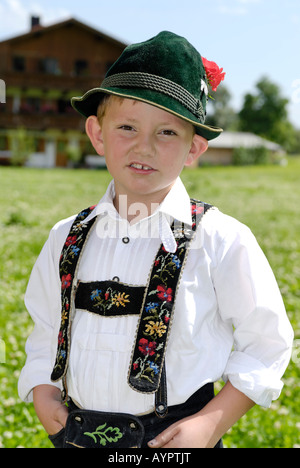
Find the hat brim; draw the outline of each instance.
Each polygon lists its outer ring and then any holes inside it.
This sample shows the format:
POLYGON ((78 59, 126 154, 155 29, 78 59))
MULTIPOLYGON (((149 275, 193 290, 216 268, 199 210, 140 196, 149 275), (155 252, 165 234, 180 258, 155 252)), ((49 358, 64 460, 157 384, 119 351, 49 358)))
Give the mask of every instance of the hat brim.
POLYGON ((73 97, 71 100, 72 107, 78 112, 85 117, 88 117, 92 115, 97 115, 97 110, 100 103, 104 96, 108 94, 131 99, 141 101, 162 109, 173 114, 182 119, 191 123, 195 128, 197 134, 208 140, 216 139, 224 130, 220 128, 201 124, 194 115, 179 102, 168 96, 152 90, 143 89, 103 88, 95 88, 90 90, 81 97, 73 97))

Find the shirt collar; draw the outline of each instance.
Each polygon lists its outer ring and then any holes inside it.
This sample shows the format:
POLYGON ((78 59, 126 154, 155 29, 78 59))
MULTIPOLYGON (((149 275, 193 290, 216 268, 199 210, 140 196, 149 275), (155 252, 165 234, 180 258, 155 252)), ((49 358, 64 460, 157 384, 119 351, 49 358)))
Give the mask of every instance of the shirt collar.
POLYGON ((187 192, 185 187, 180 178, 178 178, 170 191, 159 207, 159 211, 169 216, 174 220, 175 219, 185 224, 192 226, 192 218, 190 204, 190 198, 187 192))
MULTIPOLYGON (((158 208, 150 217, 143 220, 140 222, 145 222, 146 220, 158 215, 162 222, 159 222, 159 234, 162 242, 166 250, 173 253, 177 250, 177 245, 170 226, 173 221, 176 220, 184 224, 192 225, 192 219, 190 205, 190 198, 180 178, 178 178, 170 191, 158 208)), ((114 180, 109 185, 105 194, 93 210, 83 222, 86 223, 95 217, 106 214, 116 220, 122 219, 114 206, 113 201, 115 195, 114 180)))
POLYGON ((102 215, 107 213, 116 219, 119 219, 120 217, 117 211, 114 206, 113 202, 115 195, 114 181, 112 180, 109 185, 106 192, 99 202, 95 207, 93 210, 83 221, 85 223, 89 222, 92 219, 97 216, 102 215))

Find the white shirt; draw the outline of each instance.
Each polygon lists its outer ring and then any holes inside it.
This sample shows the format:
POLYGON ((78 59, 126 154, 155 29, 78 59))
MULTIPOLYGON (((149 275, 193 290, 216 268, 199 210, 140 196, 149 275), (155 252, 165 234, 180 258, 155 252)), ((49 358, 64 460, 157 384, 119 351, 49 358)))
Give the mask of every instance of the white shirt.
MULTIPOLYGON (((249 228, 213 208, 204 217, 193 241, 179 287, 166 355, 168 405, 183 403, 198 389, 207 383, 217 381, 222 377, 258 404, 268 407, 279 396, 283 385, 281 379, 290 359, 293 334, 273 272, 249 228)), ((71 351, 67 379, 69 395, 84 409, 142 414, 154 410, 154 396, 139 393, 128 387, 127 376, 139 316, 105 317, 77 309, 72 327, 71 351)), ((89 217, 98 216, 96 227, 92 231, 79 266, 78 279, 85 282, 111 280, 117 276, 122 283, 139 286, 146 285, 151 266, 162 241, 167 251, 173 251, 175 241, 169 224, 174 219, 191 225, 190 199, 179 178, 155 213, 132 226, 118 214, 113 205, 114 187, 113 181, 104 196, 89 217), (121 242, 124 236, 129 237, 129 243, 121 242)), ((32 389, 37 385, 48 384, 60 387, 60 383, 52 384, 50 377, 55 360, 61 315, 59 265, 61 251, 75 216, 55 224, 33 269, 24 301, 36 326, 26 344, 27 360, 19 380, 19 395, 25 401, 32 401, 32 389)))

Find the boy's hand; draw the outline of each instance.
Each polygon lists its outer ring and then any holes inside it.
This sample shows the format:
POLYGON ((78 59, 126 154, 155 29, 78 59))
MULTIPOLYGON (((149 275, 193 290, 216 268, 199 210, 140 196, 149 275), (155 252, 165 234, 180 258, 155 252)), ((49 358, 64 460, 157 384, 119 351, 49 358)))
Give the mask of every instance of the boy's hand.
POLYGON ((148 443, 149 447, 154 448, 212 448, 217 444, 218 440, 212 440, 212 436, 207 427, 203 427, 205 418, 203 418, 199 415, 195 415, 184 419, 172 425, 160 434, 153 440, 148 443))
POLYGON ((34 406, 39 419, 44 427, 46 431, 49 435, 53 435, 59 432, 66 425, 66 421, 68 416, 68 411, 66 406, 62 403, 61 398, 61 393, 59 389, 53 386, 49 385, 41 385, 34 388, 33 392, 34 406))
POLYGON ((253 407, 255 403, 237 389, 228 381, 216 397, 211 400, 199 413, 184 419, 172 425, 160 434, 153 440, 148 443, 149 447, 154 448, 213 448, 227 431, 248 411, 253 407))

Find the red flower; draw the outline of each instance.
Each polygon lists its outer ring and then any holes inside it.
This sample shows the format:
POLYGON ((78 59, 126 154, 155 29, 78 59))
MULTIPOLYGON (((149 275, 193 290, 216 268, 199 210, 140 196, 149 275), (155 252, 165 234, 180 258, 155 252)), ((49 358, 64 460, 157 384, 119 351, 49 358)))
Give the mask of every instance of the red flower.
POLYGON ((66 246, 68 246, 76 244, 77 240, 77 236, 69 236, 66 240, 66 246))
POLYGON ((156 346, 156 342, 149 342, 147 339, 143 338, 139 340, 139 350, 143 355, 147 356, 147 355, 151 356, 155 354, 156 346))
POLYGON ((169 302, 173 301, 172 300, 172 289, 170 288, 166 289, 165 287, 161 285, 162 286, 158 286, 157 289, 159 291, 157 295, 159 299, 169 302))
POLYGON ((62 286, 62 288, 63 290, 68 288, 69 287, 70 287, 72 281, 72 277, 71 274, 67 274, 69 275, 63 275, 61 280, 62 286))
POLYGON ((196 215, 198 214, 202 214, 204 211, 204 207, 202 206, 197 206, 196 204, 192 204, 192 214, 196 215))
POLYGON ((64 343, 64 340, 62 331, 60 331, 58 337, 58 344, 60 345, 64 343))
POLYGON ((139 364, 137 363, 133 363, 133 369, 136 370, 139 366, 139 364))
POLYGON ((208 61, 206 58, 202 57, 203 64, 206 72, 208 82, 212 88, 212 91, 217 91, 217 88, 222 81, 224 80, 226 74, 227 73, 223 72, 223 68, 219 68, 219 67, 216 63, 212 61, 208 61))

